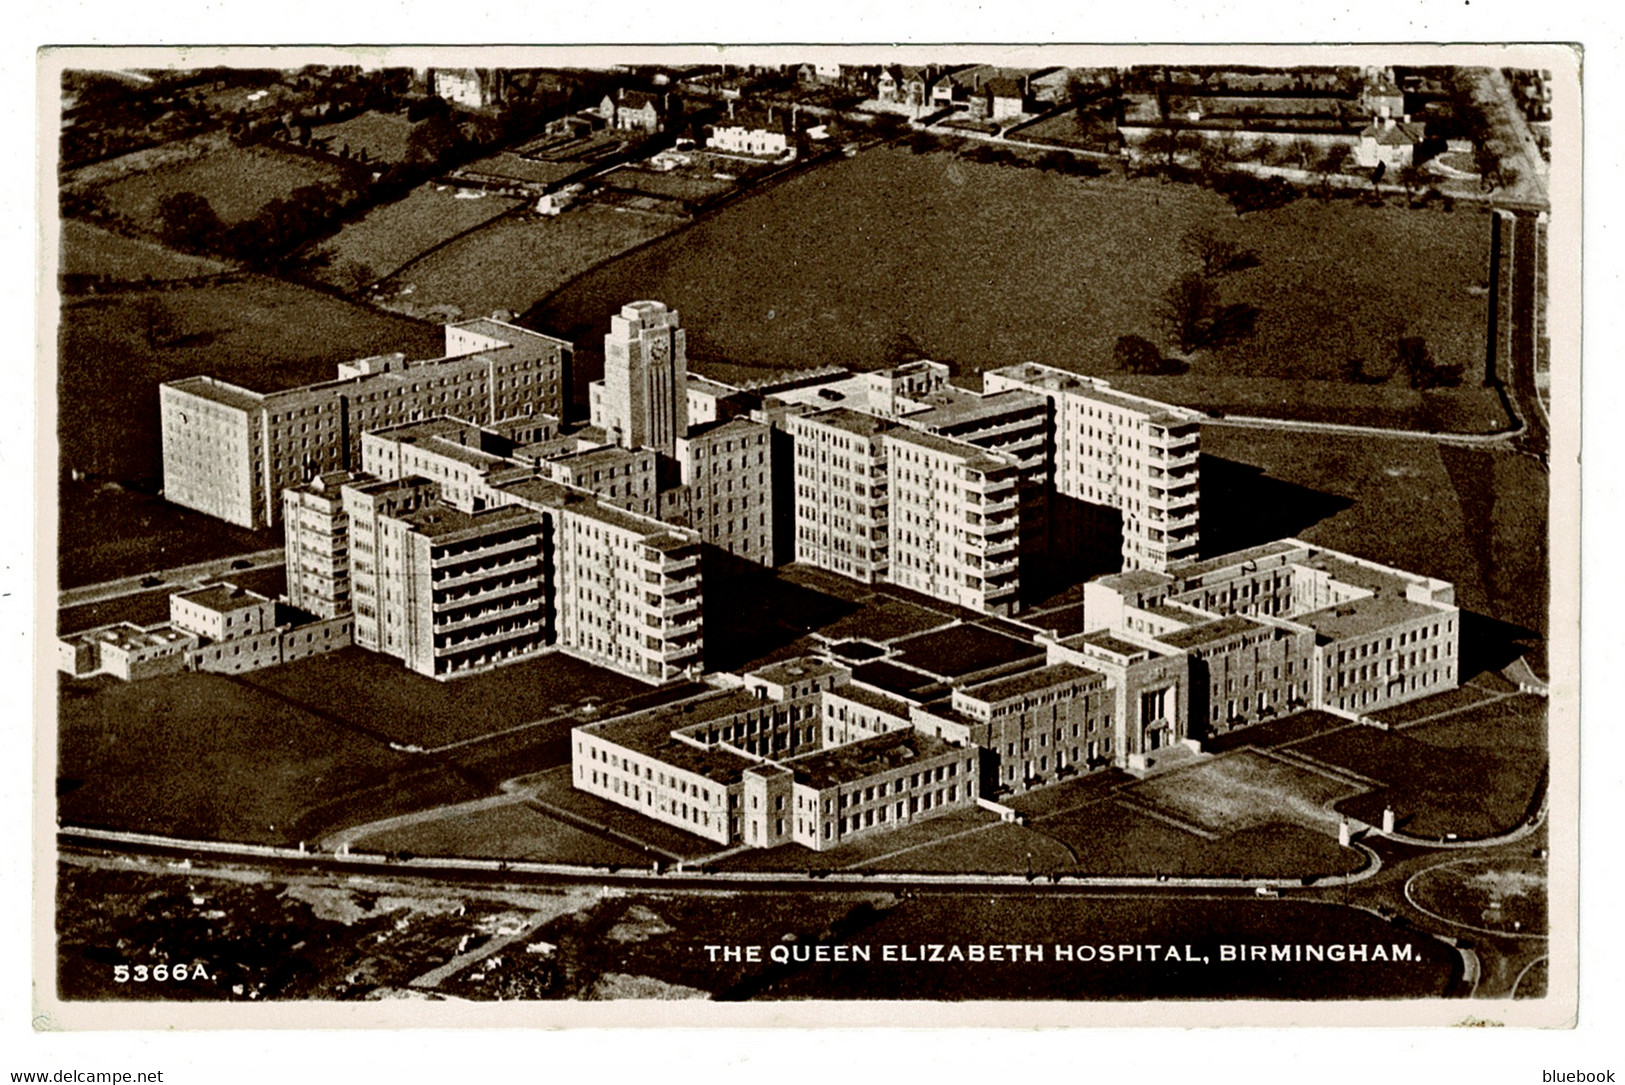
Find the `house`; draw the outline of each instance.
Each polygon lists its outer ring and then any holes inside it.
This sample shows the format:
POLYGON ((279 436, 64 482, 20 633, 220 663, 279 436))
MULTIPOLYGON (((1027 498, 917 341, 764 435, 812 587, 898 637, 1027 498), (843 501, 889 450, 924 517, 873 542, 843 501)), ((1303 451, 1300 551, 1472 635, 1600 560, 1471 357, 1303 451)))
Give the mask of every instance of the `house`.
POLYGON ((434 69, 431 74, 434 94, 449 102, 471 109, 482 109, 499 104, 504 100, 506 88, 505 72, 501 69, 434 69))
POLYGON ((994 121, 1010 120, 1021 117, 1026 111, 1026 98, 1022 83, 1009 78, 996 78, 988 81, 984 86, 982 92, 987 104, 987 116, 994 121))
POLYGON ((1416 148, 1426 138, 1423 124, 1413 122, 1407 113, 1398 122, 1386 110, 1361 131, 1355 153, 1357 164, 1364 168, 1375 168, 1380 164, 1391 170, 1416 164, 1416 148))
POLYGON ((600 104, 597 112, 611 128, 623 130, 653 133, 661 130, 663 115, 660 99, 654 95, 639 91, 621 88, 613 95, 606 95, 600 104))

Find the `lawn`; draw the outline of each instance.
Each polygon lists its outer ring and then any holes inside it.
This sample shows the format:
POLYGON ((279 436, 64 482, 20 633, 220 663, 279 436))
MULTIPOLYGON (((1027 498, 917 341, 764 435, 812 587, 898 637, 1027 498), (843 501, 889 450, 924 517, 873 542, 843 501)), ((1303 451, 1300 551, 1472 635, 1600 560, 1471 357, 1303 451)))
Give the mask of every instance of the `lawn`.
POLYGON ((914 821, 892 830, 821 851, 794 844, 769 849, 751 848, 706 867, 720 871, 831 871, 854 867, 860 870, 935 869, 931 867, 914 867, 912 859, 946 837, 998 824, 998 817, 991 812, 974 807, 914 821))
POLYGON ((103 185, 97 190, 114 213, 150 229, 157 226, 159 206, 165 197, 179 192, 195 192, 208 200, 221 221, 228 226, 254 218, 270 200, 286 197, 298 187, 338 182, 343 173, 338 165, 262 146, 232 146, 186 161, 168 164, 146 172, 131 174, 103 185))
POLYGON ((1457 710, 1489 699, 1492 695, 1483 690, 1470 686, 1462 686, 1436 695, 1419 699, 1391 708, 1371 713, 1372 717, 1384 723, 1395 726, 1403 726, 1419 719, 1457 710))
POLYGON ((152 241, 131 238, 76 220, 63 220, 61 224, 59 276, 97 278, 119 282, 161 281, 212 275, 231 270, 231 266, 223 262, 176 252, 152 241))
POLYGON ((1202 747, 1206 752, 1221 753, 1247 746, 1263 749, 1270 749, 1322 732, 1351 725, 1347 719, 1318 711, 1305 711, 1239 728, 1216 736, 1202 738, 1202 747))
POLYGON ((417 359, 442 354, 445 340, 440 328, 355 305, 314 290, 255 275, 244 280, 152 294, 130 293, 69 300, 63 307, 59 340, 58 403, 62 466, 117 480, 156 480, 160 474, 158 384, 183 377, 206 373, 262 392, 333 378, 337 362, 397 350, 417 359), (156 340, 148 332, 155 317, 169 332, 156 340))
POLYGON ((1459 606, 1540 634, 1545 629, 1547 476, 1538 463, 1516 454, 1453 449, 1406 439, 1348 438, 1319 434, 1294 434, 1209 425, 1203 427, 1203 549, 1209 555, 1289 535, 1454 583, 1459 606), (1208 468, 1213 458, 1228 467, 1224 486, 1208 468))
POLYGON ((1505 753, 1509 756, 1521 755, 1543 760, 1547 750, 1547 704, 1546 699, 1532 695, 1520 695, 1473 706, 1445 717, 1404 729, 1406 737, 1443 749, 1483 748, 1505 753))
POLYGON ((469 812, 455 817, 435 819, 366 836, 354 843, 357 850, 380 852, 410 852, 422 856, 453 856, 605 866, 644 866, 648 861, 643 854, 575 827, 522 804, 508 804, 469 812))
POLYGON ((1047 172, 969 163, 945 153, 919 155, 883 147, 802 174, 731 206, 660 242, 584 275, 526 316, 532 325, 585 342, 602 335, 609 313, 631 297, 656 297, 683 312, 691 357, 805 369, 838 358, 862 367, 887 363, 902 343, 968 372, 1039 358, 1087 373, 1110 373, 1111 347, 1120 334, 1159 335, 1156 313, 1162 291, 1186 269, 1179 238, 1196 225, 1225 231, 1259 254, 1260 266, 1226 276, 1219 285, 1223 302, 1257 305, 1262 311, 1254 338, 1196 356, 1194 375, 1336 380, 1347 357, 1362 356, 1373 367, 1389 361, 1399 335, 1424 336, 1439 361, 1482 365, 1490 220, 1476 212, 1408 211, 1305 201, 1238 219, 1224 199, 1195 187, 1109 179, 1081 181, 1047 172))
MULTIPOLYGON (((245 681, 284 701, 377 732, 391 742, 428 749, 489 734, 569 711, 589 696, 612 702, 648 690, 644 683, 556 652, 458 680, 440 682, 408 670, 397 660, 358 647, 277 666, 245 675, 245 681)), ((563 721, 538 730, 533 739, 558 743, 559 763, 567 759, 567 732, 573 721, 563 721)))
POLYGON ((1214 375, 1207 372, 1165 376, 1109 375, 1112 385, 1130 393, 1180 404, 1218 415, 1241 415, 1404 429, 1479 433, 1505 430, 1509 420, 1493 392, 1478 386, 1420 392, 1410 388, 1403 376, 1392 376, 1383 384, 1355 384, 1340 380, 1214 375))
MULTIPOLYGON (((1335 808, 1369 824, 1380 824, 1385 806, 1395 809, 1400 831, 1422 838, 1436 838, 1452 832, 1464 839, 1477 839, 1505 832, 1524 820, 1540 787, 1547 767, 1536 728, 1544 723, 1532 714, 1524 719, 1504 718, 1498 726, 1484 728, 1472 717, 1457 723, 1428 724, 1401 732, 1358 726, 1295 745, 1294 752, 1382 781, 1387 786, 1338 802, 1335 808), (1498 742, 1507 731, 1522 736, 1520 745, 1503 746, 1498 742)), ((1486 711, 1481 708, 1468 710, 1472 715, 1486 711)))
MULTIPOLYGON (((589 268, 674 229, 680 222, 674 217, 618 210, 587 203, 553 218, 530 216, 500 218, 397 270, 392 283, 398 292, 385 304, 401 312, 425 313, 431 310, 471 317, 503 309, 521 312, 589 268)), ((605 327, 577 341, 600 342, 609 316, 624 304, 650 294, 633 289, 601 314, 605 327)))
POLYGON ((58 571, 61 587, 68 588, 282 545, 281 530, 249 531, 168 502, 157 496, 126 489, 115 484, 64 478, 58 486, 60 508, 65 511, 59 522, 58 571))
POLYGON ((1422 872, 1407 886, 1407 892, 1425 910, 1471 927, 1525 935, 1545 933, 1548 874, 1545 864, 1534 860, 1500 859, 1468 859, 1436 866, 1422 872))
POLYGON ((359 158, 364 149, 369 163, 396 164, 406 161, 409 135, 415 126, 405 115, 368 111, 337 123, 321 125, 312 129, 313 141, 325 141, 330 151, 337 154, 347 145, 352 156, 359 158))
POLYGON ((540 808, 555 807, 581 818, 594 825, 618 832, 658 849, 689 859, 699 858, 723 850, 724 845, 642 815, 635 811, 573 787, 569 770, 556 770, 538 774, 520 781, 520 785, 534 788, 540 808))
POLYGON ((425 806, 480 797, 451 773, 389 749, 383 743, 300 710, 228 677, 185 673, 131 684, 109 679, 59 682, 58 815, 64 823, 202 838, 283 844, 312 839, 339 822, 389 816, 425 806))
POLYGON ((1123 790, 1123 797, 1214 833, 1227 835, 1273 823, 1292 823, 1325 831, 1336 827, 1336 818, 1327 807, 1331 801, 1365 789, 1252 751, 1240 751, 1154 777, 1123 790))
POLYGON ((386 277, 429 250, 482 225, 520 205, 521 201, 488 195, 475 199, 458 198, 453 190, 429 182, 412 190, 404 199, 376 207, 315 247, 313 255, 324 264, 315 274, 322 281, 352 290, 360 278, 371 282, 386 277))
POLYGON ((616 170, 601 179, 610 187, 666 199, 699 202, 728 192, 736 186, 734 182, 717 179, 707 172, 697 171, 683 171, 661 172, 629 166, 616 170))

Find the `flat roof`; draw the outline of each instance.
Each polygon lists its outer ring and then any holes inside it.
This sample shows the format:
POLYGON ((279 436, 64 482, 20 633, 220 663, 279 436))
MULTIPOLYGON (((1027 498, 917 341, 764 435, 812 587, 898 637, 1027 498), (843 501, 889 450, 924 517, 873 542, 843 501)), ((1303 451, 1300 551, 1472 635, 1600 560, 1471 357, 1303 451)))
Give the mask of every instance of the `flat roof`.
POLYGON ((803 657, 771 664, 745 673, 747 677, 754 677, 773 684, 786 685, 805 680, 825 677, 846 672, 846 668, 815 658, 803 657))
POLYGON ((192 635, 175 629, 168 622, 144 628, 129 622, 120 622, 60 637, 59 641, 74 644, 109 644, 119 648, 128 649, 168 644, 194 639, 192 635))
POLYGON ((574 348, 570 341, 562 339, 490 317, 479 317, 468 320, 452 323, 450 327, 470 330, 509 343, 517 344, 527 339, 541 339, 565 347, 574 348))
POLYGON ((1100 583, 1109 588, 1134 590, 1157 587, 1172 584, 1174 579, 1168 575, 1145 569, 1131 569, 1095 578, 1100 583))
POLYGON ((1044 408, 1047 401, 1043 396, 1027 391, 1014 389, 983 395, 955 388, 954 394, 945 396, 940 392, 932 393, 926 401, 934 404, 930 409, 907 415, 906 420, 909 425, 944 426, 986 420, 1014 412, 1044 408))
POLYGON ((1000 453, 991 452, 968 442, 912 429, 903 426, 887 433, 888 440, 898 440, 935 451, 963 458, 968 469, 987 471, 1018 467, 1017 460, 1000 453))
POLYGON ((795 772, 797 781, 821 790, 843 783, 856 782, 919 760, 929 759, 958 749, 941 739, 909 729, 901 729, 779 763, 795 772))
POLYGON ((662 707, 581 726, 577 730, 596 736, 679 769, 701 775, 719 784, 728 785, 738 781, 744 769, 759 763, 757 759, 720 747, 701 748, 673 737, 672 733, 768 704, 742 690, 728 690, 676 707, 662 707))
POLYGON ((219 613, 223 613, 252 608, 270 602, 268 597, 227 583, 223 583, 174 594, 179 598, 219 613))
POLYGON ((1398 594, 1387 593, 1335 605, 1293 617, 1291 621, 1313 628, 1318 637, 1331 642, 1373 635, 1389 627, 1411 620, 1441 614, 1437 607, 1409 600, 1398 594))
POLYGON ((164 386, 224 405, 246 410, 256 409, 263 405, 264 395, 209 376, 194 376, 164 383, 164 386))
POLYGON ((1170 646, 1184 650, 1218 641, 1254 630, 1269 630, 1273 628, 1243 615, 1231 615, 1159 636, 1155 639, 1170 646))
POLYGON ((1296 540, 1279 540, 1223 555, 1170 565, 1169 575, 1177 580, 1201 576, 1218 570, 1265 558, 1297 551, 1312 552, 1312 547, 1296 540))
POLYGON ((1148 420, 1164 425, 1181 425, 1201 421, 1202 414, 1194 410, 1112 389, 1106 381, 1035 363, 1029 362, 987 371, 1037 387, 1052 391, 1074 393, 1082 397, 1130 410, 1146 416, 1148 420))
POLYGON ((897 428, 895 423, 874 415, 844 407, 838 407, 800 416, 805 421, 814 422, 861 436, 870 437, 880 433, 893 431, 897 428))
POLYGON ((1128 641, 1117 636, 1108 630, 1095 630, 1064 639, 1060 643, 1066 647, 1091 646, 1119 656, 1150 655, 1159 655, 1164 654, 1153 648, 1128 641))
POLYGON ((1050 688, 1064 683, 1094 678, 1104 681, 1104 676, 1097 672, 1066 661, 1013 675, 994 679, 962 688, 961 692, 976 699, 988 702, 997 702, 1050 688))
POLYGON ((467 532, 502 528, 526 521, 535 522, 535 514, 532 510, 516 505, 497 506, 469 514, 452 506, 435 502, 398 516, 400 520, 411 525, 415 532, 431 539, 467 532))

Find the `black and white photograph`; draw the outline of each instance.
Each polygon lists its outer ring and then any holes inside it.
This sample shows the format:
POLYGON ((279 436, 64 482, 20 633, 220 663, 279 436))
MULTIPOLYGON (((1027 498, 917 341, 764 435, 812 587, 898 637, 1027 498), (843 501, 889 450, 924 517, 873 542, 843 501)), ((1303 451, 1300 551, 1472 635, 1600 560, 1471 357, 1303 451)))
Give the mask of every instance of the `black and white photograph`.
POLYGON ((1578 1001, 1580 60, 1571 45, 63 48, 40 51, 41 396, 51 403, 38 466, 41 510, 34 1027, 56 1029, 491 1024, 662 1024, 828 1023, 1166 1024, 1170 1006, 1191 1023, 1571 1026, 1578 1001))

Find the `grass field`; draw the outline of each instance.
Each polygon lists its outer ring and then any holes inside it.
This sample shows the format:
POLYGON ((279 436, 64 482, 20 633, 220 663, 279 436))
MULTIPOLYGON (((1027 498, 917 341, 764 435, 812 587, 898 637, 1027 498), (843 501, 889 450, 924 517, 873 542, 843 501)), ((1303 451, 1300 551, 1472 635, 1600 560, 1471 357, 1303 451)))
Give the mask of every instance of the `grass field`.
POLYGON ((1108 373, 1111 345, 1120 334, 1158 335, 1156 312, 1162 290, 1186 268, 1178 243, 1188 228, 1205 225, 1228 233, 1259 254, 1260 266, 1228 276, 1219 284, 1223 301, 1257 305, 1262 311, 1254 338, 1197 356, 1191 372, 1205 376, 1338 379, 1346 355, 1385 364, 1399 335, 1423 335, 1440 361, 1482 364, 1486 301, 1476 290, 1488 275, 1488 219, 1474 212, 1411 212, 1305 201, 1239 219, 1219 196, 1191 187, 1144 181, 1079 181, 1050 173, 970 163, 942 153, 919 156, 879 149, 805 173, 739 203, 662 242, 587 273, 528 315, 536 326, 586 342, 602 334, 609 313, 631 297, 657 297, 683 312, 691 357, 804 369, 837 358, 860 366, 885 364, 904 335, 926 356, 956 363, 966 372, 1037 358, 1089 373, 1108 373))
POLYGON ((1430 840, 1452 832, 1464 839, 1482 838, 1510 830, 1527 815, 1545 774, 1543 702, 1526 705, 1515 717, 1494 712, 1498 723, 1485 727, 1482 716, 1498 707, 1468 709, 1461 719, 1424 725, 1400 732, 1358 726, 1296 744, 1294 752, 1382 781, 1387 786, 1336 803, 1336 809, 1371 824, 1380 824, 1385 806, 1396 810, 1399 831, 1430 840), (1516 745, 1501 740, 1508 733, 1522 738, 1516 745))
POLYGON ((1372 717, 1384 723, 1399 726, 1433 715, 1457 710, 1487 700, 1492 694, 1473 686, 1462 686, 1455 689, 1390 708, 1371 713, 1372 717))
POLYGON ((684 171, 662 172, 631 167, 616 170, 601 179, 611 187, 667 199, 694 201, 700 201, 728 192, 736 186, 734 182, 721 180, 699 171, 684 171))
POLYGON ((59 426, 62 466, 120 480, 156 479, 160 474, 158 384, 183 377, 204 373, 260 391, 333 378, 336 362, 396 350, 417 358, 439 356, 445 343, 441 329, 339 300, 314 290, 257 276, 246 280, 154 294, 119 294, 71 301, 63 306, 59 345, 59 426), (147 325, 154 312, 171 325, 172 334, 154 344, 147 325))
POLYGON ((339 122, 322 125, 312 129, 313 140, 326 140, 329 150, 338 154, 347 144, 352 156, 358 157, 365 149, 368 163, 397 164, 406 160, 408 139, 415 125, 402 114, 369 111, 339 122))
POLYGON ((1304 380, 1276 377, 1232 377, 1203 374, 1152 376, 1110 374, 1112 385, 1130 393, 1185 405, 1212 413, 1352 424, 1384 428, 1479 433, 1500 431, 1508 426, 1508 419, 1495 394, 1478 386, 1420 392, 1410 388, 1402 376, 1393 376, 1384 384, 1364 385, 1338 380, 1304 380))
POLYGON ((1459 606, 1540 634, 1545 630, 1547 477, 1537 462, 1514 454, 1445 448, 1411 440, 1292 434, 1208 425, 1203 428, 1203 454, 1262 470, 1258 481, 1237 472, 1232 485, 1215 485, 1204 461, 1203 552, 1221 553, 1239 546, 1292 535, 1370 559, 1453 582, 1459 606))
POLYGON ((412 190, 404 199, 374 208, 359 220, 346 224, 336 235, 319 243, 312 254, 326 262, 316 273, 319 280, 352 290, 359 267, 369 281, 384 278, 423 253, 520 205, 520 201, 487 195, 477 199, 460 199, 451 191, 430 182, 412 190))
POLYGON ((1547 927, 1546 905, 1548 877, 1545 864, 1534 860, 1469 859, 1430 868, 1417 876, 1406 889, 1416 902, 1432 913, 1463 924, 1485 930, 1525 934, 1545 934, 1547 927))
POLYGON ((296 188, 338 181, 341 169, 315 159, 260 146, 242 147, 233 146, 196 158, 129 175, 101 186, 98 191, 114 212, 137 224, 156 226, 159 206, 167 195, 191 191, 207 199, 222 222, 228 226, 253 218, 270 200, 287 197, 296 188))
POLYGON ((709 865, 708 869, 724 871, 831 871, 854 867, 860 870, 916 869, 908 859, 947 837, 973 830, 984 829, 998 823, 996 814, 977 808, 968 808, 914 821, 897 828, 822 851, 792 844, 770 849, 749 849, 709 865))
POLYGON ((1286 822, 1325 830, 1335 828, 1337 819, 1326 806, 1333 800, 1365 789, 1250 751, 1242 751, 1167 773, 1126 788, 1123 794, 1131 800, 1212 832, 1227 835, 1269 823, 1286 822))
POLYGON ((285 844, 313 838, 343 816, 345 804, 359 799, 370 818, 479 796, 455 776, 387 748, 384 744, 294 708, 244 684, 222 676, 187 674, 129 684, 110 679, 59 683, 58 812, 63 822, 194 837, 285 844))
MULTIPOLYGON (((439 682, 407 670, 397 660, 356 647, 247 674, 244 681, 291 704, 303 706, 386 736, 389 741, 427 749, 482 736, 565 712, 589 696, 611 702, 649 690, 643 683, 556 652, 455 681, 439 682)), ((573 721, 562 721, 537 730, 537 741, 546 736, 559 744, 560 761, 567 760, 566 734, 573 721)))
POLYGON ((179 253, 154 242, 126 237, 77 220, 62 220, 61 225, 61 262, 57 273, 62 276, 102 277, 117 282, 161 281, 212 275, 230 270, 230 265, 211 259, 179 253))
POLYGON ((378 852, 411 852, 421 856, 455 856, 592 865, 642 866, 648 861, 643 854, 565 823, 522 804, 507 804, 385 831, 360 838, 354 845, 357 849, 378 852))
MULTIPOLYGON (((519 312, 588 269, 679 226, 675 217, 617 210, 588 204, 548 220, 537 216, 501 218, 396 271, 393 286, 413 288, 409 295, 396 294, 386 305, 404 312, 423 313, 435 308, 469 317, 504 309, 519 312)), ((635 292, 613 303, 615 313, 626 302, 651 295, 635 292)), ((602 329, 597 337, 583 336, 578 342, 601 342, 602 329)), ((612 310, 602 313, 605 325, 612 310)))

